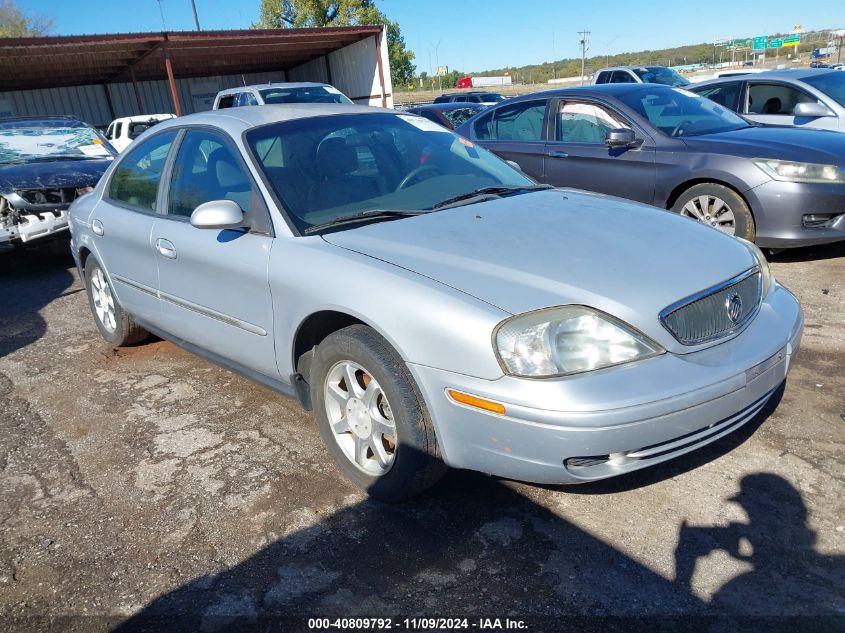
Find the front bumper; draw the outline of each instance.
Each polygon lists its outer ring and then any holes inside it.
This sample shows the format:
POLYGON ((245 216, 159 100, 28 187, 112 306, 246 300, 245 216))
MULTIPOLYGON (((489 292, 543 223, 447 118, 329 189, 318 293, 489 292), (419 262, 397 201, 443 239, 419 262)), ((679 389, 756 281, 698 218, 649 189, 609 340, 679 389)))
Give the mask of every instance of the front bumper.
POLYGON ((845 240, 845 185, 835 184, 823 184, 791 183, 772 180, 752 189, 744 194, 748 199, 755 217, 757 232, 756 242, 758 246, 773 248, 796 247, 829 243, 845 240), (821 227, 803 227, 802 219, 805 214, 830 214, 836 216, 831 226, 821 227))
POLYGON ((68 229, 68 215, 66 209, 25 214, 21 218, 21 222, 10 227, 0 227, 0 242, 10 242, 14 240, 19 240, 23 243, 64 231, 68 229))
POLYGON ((696 449, 736 429, 755 416, 786 377, 803 332, 803 316, 797 300, 786 289, 775 284, 752 323, 738 336, 702 351, 681 355, 668 353, 636 363, 565 378, 533 380, 505 376, 493 382, 420 365, 408 364, 429 406, 445 462, 454 467, 471 469, 509 478, 540 483, 574 483, 601 479, 646 467, 696 449), (452 401, 445 390, 454 389, 501 403, 506 407, 505 415, 490 414, 452 401))

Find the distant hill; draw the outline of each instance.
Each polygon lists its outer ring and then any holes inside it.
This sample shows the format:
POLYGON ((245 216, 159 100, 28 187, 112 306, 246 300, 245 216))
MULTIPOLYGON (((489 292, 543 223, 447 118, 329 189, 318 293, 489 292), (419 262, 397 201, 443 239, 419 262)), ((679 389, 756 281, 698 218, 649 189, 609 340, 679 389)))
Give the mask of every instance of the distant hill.
MULTIPOLYGON (((670 66, 701 63, 713 63, 715 54, 715 62, 726 61, 731 60, 731 51, 707 42, 671 48, 622 53, 613 55, 594 55, 586 59, 585 74, 590 74, 601 67, 619 65, 661 65, 670 66)), ((518 67, 491 69, 477 72, 463 73, 467 75, 496 76, 509 73, 516 82, 533 83, 545 83, 554 76, 558 78, 579 76, 581 68, 581 58, 567 58, 555 61, 518 67)), ((803 33, 799 52, 805 59, 813 48, 827 46, 829 30, 803 33)), ((792 54, 794 49, 780 49, 780 57, 785 59, 787 54, 792 54)), ((736 60, 746 60, 746 51, 736 51, 736 60)), ((767 51, 767 57, 773 58, 777 55, 774 49, 767 51)), ((789 34, 775 34, 774 37, 789 34)), ((457 70, 455 75, 462 75, 457 70)), ((593 47, 600 46, 596 42, 593 47)))

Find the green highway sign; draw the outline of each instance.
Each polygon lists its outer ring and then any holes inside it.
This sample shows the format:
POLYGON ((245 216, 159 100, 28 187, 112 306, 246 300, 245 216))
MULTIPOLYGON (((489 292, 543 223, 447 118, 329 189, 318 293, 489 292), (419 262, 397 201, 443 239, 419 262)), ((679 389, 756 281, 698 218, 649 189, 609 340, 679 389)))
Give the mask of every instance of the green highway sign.
POLYGON ((798 46, 800 43, 800 35, 793 35, 783 39, 783 46, 785 47, 794 46, 798 46))
POLYGON ((768 42, 768 36, 759 36, 753 38, 753 50, 762 50, 767 48, 768 42))
POLYGON ((768 48, 781 48, 783 45, 783 40, 779 38, 775 38, 768 41, 768 48))
POLYGON ((728 48, 737 49, 744 49, 751 48, 752 44, 752 40, 748 39, 738 39, 734 40, 728 48))

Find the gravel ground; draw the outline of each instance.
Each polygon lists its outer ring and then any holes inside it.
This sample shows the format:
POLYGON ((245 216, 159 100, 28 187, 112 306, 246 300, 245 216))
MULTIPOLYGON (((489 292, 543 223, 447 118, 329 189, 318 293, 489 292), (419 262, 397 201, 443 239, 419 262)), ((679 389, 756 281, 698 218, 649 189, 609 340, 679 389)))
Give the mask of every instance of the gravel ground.
MULTIPOLYGON (((774 274, 800 298, 807 316, 804 342, 779 406, 718 443, 659 467, 586 487, 540 487, 455 470, 424 497, 393 507, 371 502, 343 479, 327 458, 312 419, 293 402, 159 340, 116 351, 105 346, 97 334, 81 284, 69 258, 43 248, 16 255, 13 269, 0 276, 0 627, 26 629, 226 629, 261 624, 287 631, 306 627, 301 620, 261 620, 262 616, 365 616, 370 617, 455 616, 486 617, 528 618, 529 630, 557 630, 558 624, 579 616, 656 616, 652 622, 703 623, 722 631, 713 615, 826 617, 812 621, 814 631, 845 627, 845 505, 842 492, 845 457, 845 244, 773 255, 774 274)), ((791 630, 811 620, 766 619, 767 630, 781 622, 791 630)))

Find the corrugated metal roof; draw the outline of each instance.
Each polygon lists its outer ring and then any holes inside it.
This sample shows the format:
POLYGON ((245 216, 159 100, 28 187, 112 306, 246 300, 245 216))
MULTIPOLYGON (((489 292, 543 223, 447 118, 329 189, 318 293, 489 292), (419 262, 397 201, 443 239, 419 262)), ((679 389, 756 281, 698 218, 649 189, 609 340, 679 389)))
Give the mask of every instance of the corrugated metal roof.
POLYGON ((381 35, 381 25, 303 29, 162 32, 0 39, 0 91, 88 85, 129 81, 132 73, 137 80, 153 80, 166 78, 165 53, 169 54, 174 76, 183 78, 240 73, 251 73, 289 69, 366 38, 381 35))

